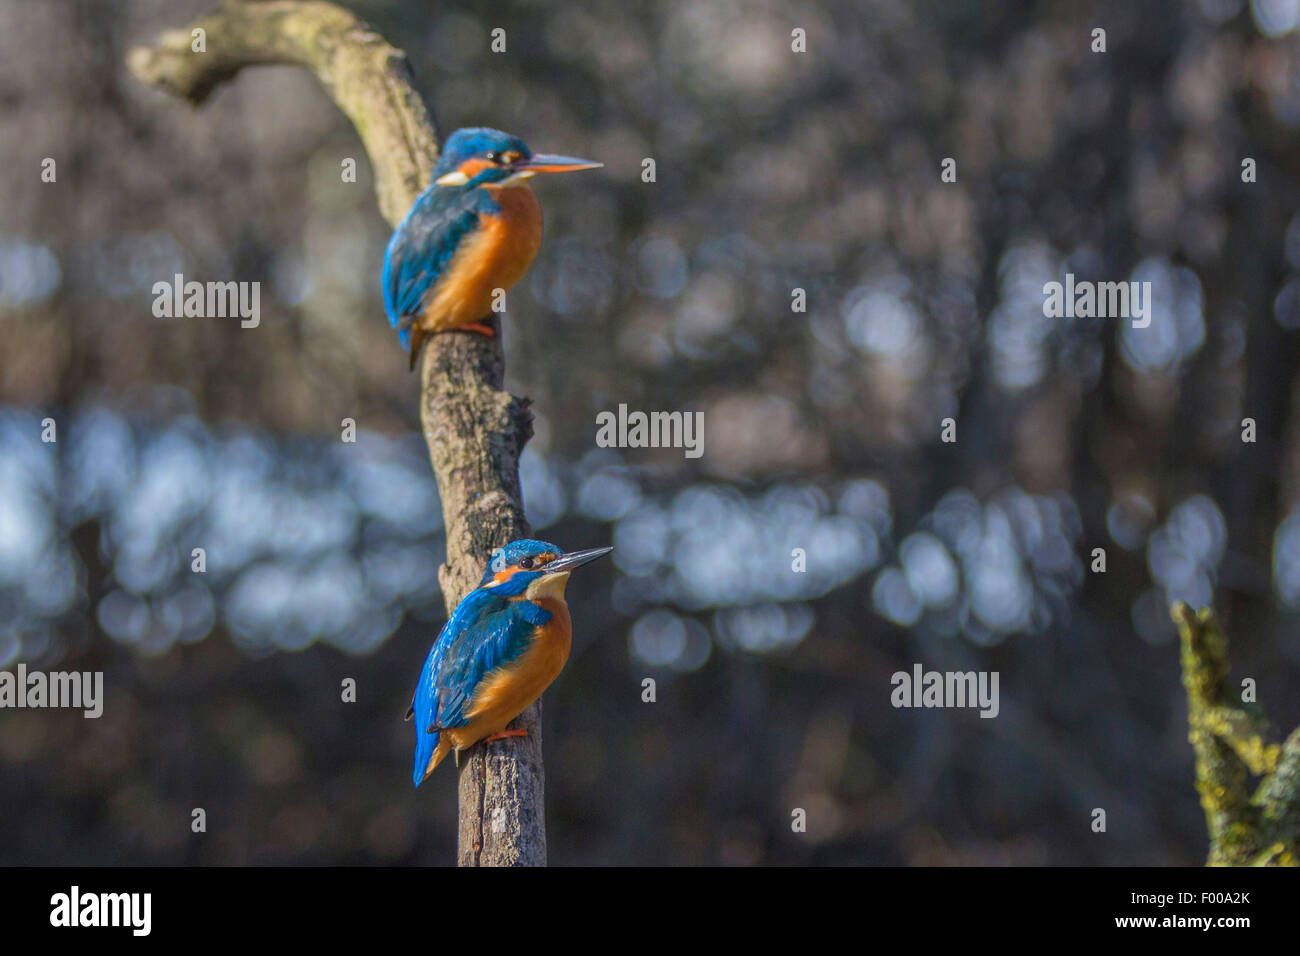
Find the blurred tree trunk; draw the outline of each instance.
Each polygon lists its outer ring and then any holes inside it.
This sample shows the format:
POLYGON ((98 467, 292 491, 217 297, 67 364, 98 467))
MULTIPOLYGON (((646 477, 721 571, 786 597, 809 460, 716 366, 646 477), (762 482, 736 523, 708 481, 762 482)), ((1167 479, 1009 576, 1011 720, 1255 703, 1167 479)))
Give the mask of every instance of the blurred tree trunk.
MULTIPOLYGON (((289 0, 261 3, 227 0, 220 10, 185 29, 165 32, 153 46, 132 50, 127 61, 136 78, 197 104, 248 65, 293 63, 310 69, 354 125, 371 159, 381 213, 395 227, 430 180, 439 149, 430 114, 415 88, 406 56, 346 10, 331 3, 289 0), (194 50, 201 29, 204 52, 194 50)), ((441 498, 446 532, 446 562, 439 574, 448 612, 476 585, 494 549, 528 533, 518 478, 518 458, 533 429, 527 405, 503 390, 504 362, 499 339, 449 333, 428 338, 421 373, 421 420, 441 498)), ((539 701, 510 725, 527 727, 529 736, 476 745, 460 763, 458 860, 461 865, 544 865, 546 861, 539 701)), ((412 681, 421 661, 412 661, 412 681)), ((394 702, 395 715, 406 701, 394 702)))

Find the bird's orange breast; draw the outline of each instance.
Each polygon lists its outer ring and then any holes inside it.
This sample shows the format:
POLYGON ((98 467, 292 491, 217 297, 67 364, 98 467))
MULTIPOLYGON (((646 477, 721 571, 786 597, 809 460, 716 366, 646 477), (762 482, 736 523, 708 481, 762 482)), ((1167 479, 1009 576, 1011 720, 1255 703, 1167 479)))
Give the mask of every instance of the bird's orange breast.
POLYGON ((513 662, 490 673, 481 683, 466 714, 468 721, 464 726, 443 731, 450 748, 463 750, 484 737, 500 732, 515 717, 541 696, 562 670, 567 660, 571 645, 571 618, 565 601, 552 598, 542 598, 536 602, 552 614, 551 620, 538 629, 530 646, 513 662))
POLYGON ((436 285, 421 315, 420 326, 427 331, 440 331, 488 318, 493 312, 495 289, 508 290, 524 275, 539 250, 542 236, 542 212, 536 196, 525 184, 507 187, 488 187, 500 209, 497 214, 481 216, 478 230, 466 239, 451 260, 443 277, 436 285))

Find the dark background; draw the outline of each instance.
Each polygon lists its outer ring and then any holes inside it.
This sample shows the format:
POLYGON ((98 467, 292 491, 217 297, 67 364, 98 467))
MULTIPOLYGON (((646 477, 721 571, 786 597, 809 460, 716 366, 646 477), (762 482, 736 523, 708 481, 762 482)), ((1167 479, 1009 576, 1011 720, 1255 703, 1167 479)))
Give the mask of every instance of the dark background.
MULTIPOLYGON (((1234 679, 1255 678, 1261 704, 1284 730, 1300 722, 1300 220, 1293 217, 1300 177, 1300 52, 1289 2, 867 3, 862 0, 428 4, 348 2, 409 57, 444 133, 464 124, 503 127, 541 150, 596 157, 606 169, 538 183, 548 237, 504 324, 509 388, 534 400, 538 427, 522 467, 526 504, 537 534, 570 549, 615 543, 615 559, 574 575, 574 656, 544 701, 548 833, 551 863, 1198 864, 1206 852, 1168 601, 1215 604, 1233 636, 1234 679), (595 448, 595 414, 618 407, 705 412, 705 454, 595 448), (1153 282, 1153 324, 1044 318, 1042 286, 1064 277, 1153 282), (998 670, 1002 712, 892 709, 890 675, 917 662, 934 670, 998 670), (492 28, 507 30, 507 53, 488 52, 492 28), (957 418, 958 442, 938 441, 945 416, 957 418), (958 182, 940 182, 942 158, 957 159, 958 182), (806 29, 808 53, 790 52, 792 28, 806 29), (1094 547, 1106 548, 1107 573, 1089 572, 1094 547), (807 573, 791 573, 791 549, 806 549, 807 573), (1089 51, 1094 27, 1107 30, 1107 53, 1089 51), (1242 158, 1257 160, 1258 182, 1241 182, 1242 158), (793 288, 807 290, 808 312, 791 312, 793 288), (792 809, 807 810, 807 833, 791 832, 792 809), (1091 832, 1092 809, 1107 810, 1107 833, 1091 832), (643 678, 657 680, 657 703, 641 702, 643 678), (1258 441, 1240 441, 1244 417, 1257 421, 1258 441), (655 158, 657 182, 641 182, 643 158, 655 158)), ((356 133, 303 69, 250 68, 196 111, 130 78, 127 51, 208 11, 209 0, 0 0, 0 666, 105 671, 105 714, 0 710, 0 863, 449 863, 455 858, 455 770, 411 789, 412 729, 400 719, 441 621, 441 519, 417 418, 417 383, 384 320, 378 277, 387 236, 356 133), (198 281, 261 281, 263 321, 153 318, 151 286, 179 272, 198 281), (190 548, 206 548, 208 573, 190 573, 190 548), (359 423, 358 444, 339 442, 341 419, 359 423), (58 443, 39 442, 44 416, 58 420, 58 443), (207 810, 208 833, 190 833, 192 808, 207 810), (43 158, 57 160, 57 183, 40 182, 43 158), (341 182, 343 159, 357 159, 358 183, 341 182), (359 702, 340 702, 340 681, 351 677, 359 702)))

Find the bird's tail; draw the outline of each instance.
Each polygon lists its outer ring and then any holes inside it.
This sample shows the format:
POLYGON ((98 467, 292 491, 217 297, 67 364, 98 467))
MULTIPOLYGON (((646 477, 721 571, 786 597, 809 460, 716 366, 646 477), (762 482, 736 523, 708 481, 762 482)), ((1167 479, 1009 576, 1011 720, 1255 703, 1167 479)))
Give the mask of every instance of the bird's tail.
POLYGON ((435 716, 436 693, 433 683, 433 675, 437 669, 437 649, 435 645, 422 669, 410 707, 404 718, 415 723, 416 743, 413 771, 413 784, 418 787, 431 769, 431 761, 440 742, 440 735, 435 716))
POLYGON ((439 732, 435 731, 431 733, 422 734, 417 744, 417 750, 413 775, 414 784, 417 788, 436 768, 448 754, 453 752, 452 741, 442 737, 439 732))
POLYGON ((429 732, 424 728, 417 728, 417 743, 413 771, 413 783, 417 788, 437 763, 434 759, 435 751, 439 748, 440 736, 438 732, 429 732))
POLYGON ((417 365, 418 360, 426 335, 423 329, 416 322, 411 329, 411 336, 409 348, 409 370, 414 371, 417 365))

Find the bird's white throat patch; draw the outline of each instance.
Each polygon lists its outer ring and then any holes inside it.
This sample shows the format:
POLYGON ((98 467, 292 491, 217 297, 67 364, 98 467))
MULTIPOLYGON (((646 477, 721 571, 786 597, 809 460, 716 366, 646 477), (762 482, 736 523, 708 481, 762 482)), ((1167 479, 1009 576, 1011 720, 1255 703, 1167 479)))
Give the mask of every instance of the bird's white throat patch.
MULTIPOLYGON (((523 185, 536 174, 532 171, 524 170, 515 173, 502 181, 491 185, 497 188, 513 187, 523 185)), ((470 182, 469 178, 463 172, 456 170, 440 177, 434 181, 438 186, 462 186, 470 182)))
POLYGON ((559 600, 563 600, 566 585, 571 572, 560 572, 545 575, 531 583, 526 590, 525 595, 531 601, 536 601, 540 598, 549 598, 559 600))
POLYGON ((514 174, 496 185, 503 188, 523 185, 536 174, 531 171, 524 170, 514 174))

